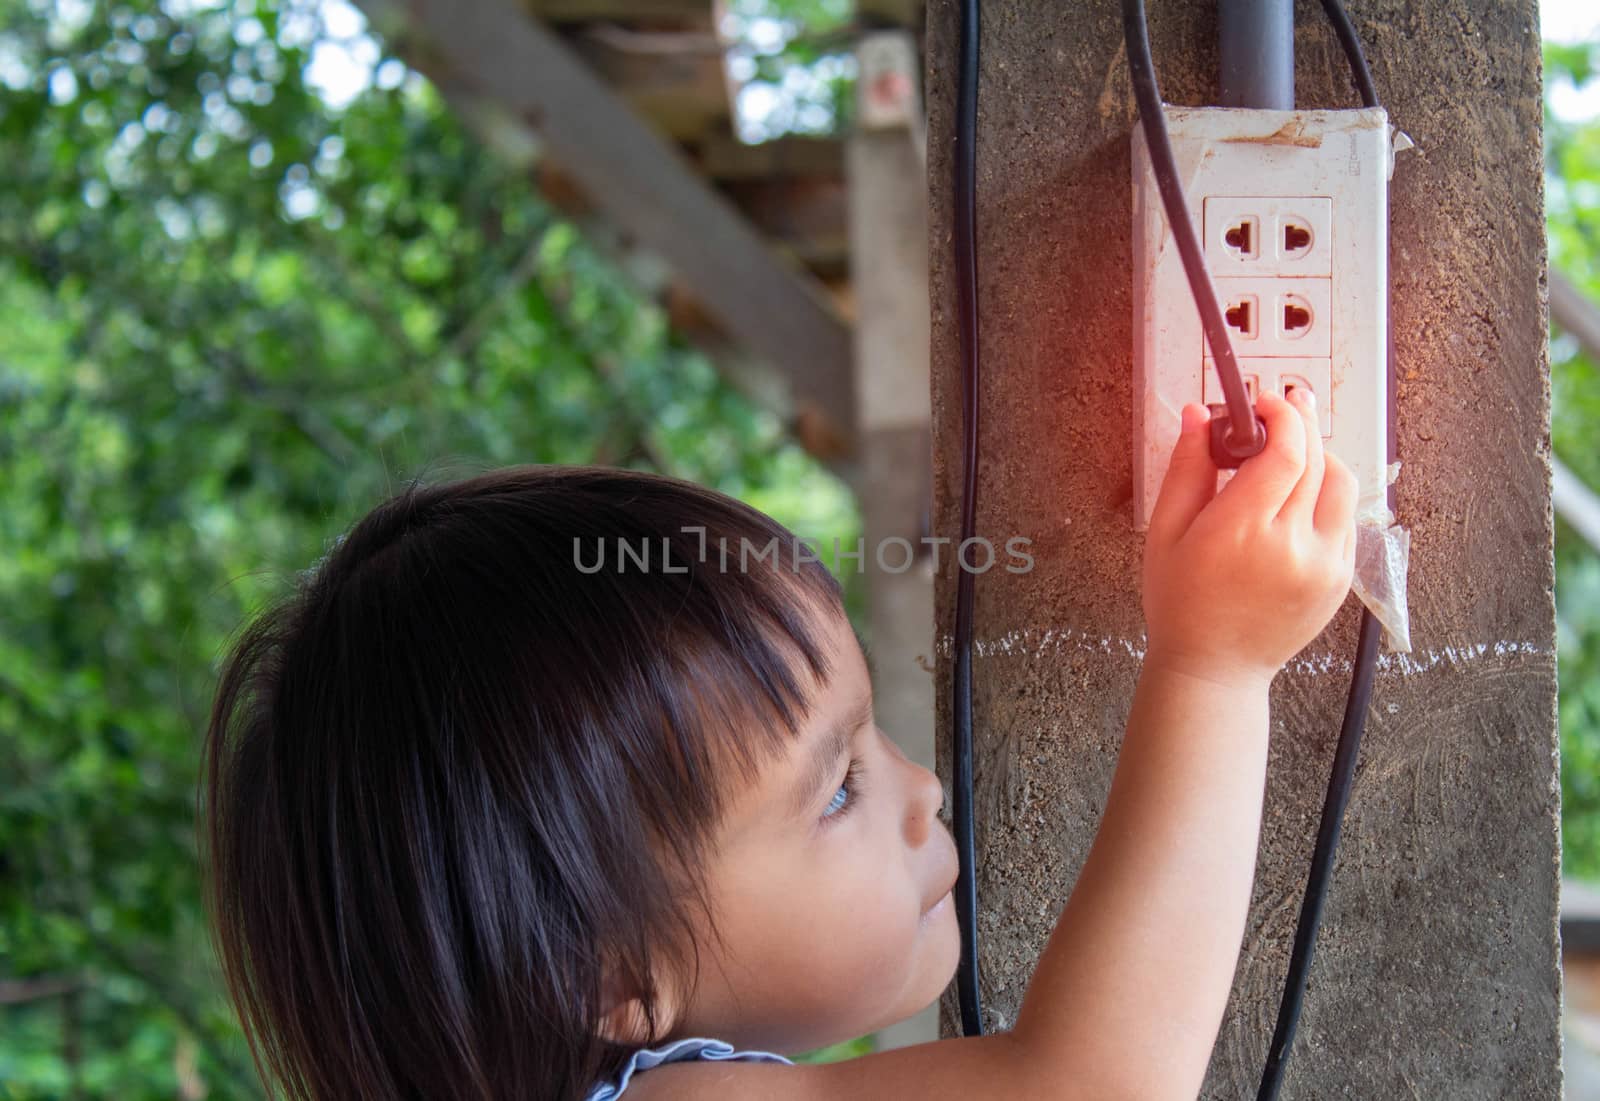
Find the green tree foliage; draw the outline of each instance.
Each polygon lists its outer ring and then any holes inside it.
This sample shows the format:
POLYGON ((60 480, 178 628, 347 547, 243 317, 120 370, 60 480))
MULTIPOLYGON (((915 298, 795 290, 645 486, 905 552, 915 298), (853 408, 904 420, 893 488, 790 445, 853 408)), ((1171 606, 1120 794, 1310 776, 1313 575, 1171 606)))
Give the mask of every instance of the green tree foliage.
MULTIPOLYGON (((1556 547, 1564 874, 1585 879, 1600 879, 1600 557, 1566 523, 1558 521, 1556 547)), ((1560 119, 1546 109, 1547 201, 1550 265, 1570 278, 1593 302, 1600 303, 1600 119, 1577 124, 1560 119)), ((1555 453, 1587 485, 1600 488, 1600 366, 1558 329, 1551 344, 1552 443, 1555 453)), ((1546 87, 1568 83, 1582 87, 1596 79, 1600 64, 1600 42, 1567 46, 1546 45, 1546 87)))
POLYGON ((850 0, 729 0, 722 30, 734 40, 728 59, 729 75, 741 83, 739 127, 746 141, 763 141, 788 133, 821 134, 837 133, 847 128, 852 120, 856 71, 851 38, 856 28, 849 22, 854 13, 850 0))
POLYGON ((314 3, 0 2, 0 632, 0 991, 0 1079, 14 1097, 253 1097, 259 1089, 217 979, 200 908, 193 824, 197 753, 221 648, 251 610, 281 591, 355 519, 409 476, 447 477, 516 462, 596 462, 660 469, 735 493, 809 535, 853 541, 860 529, 846 490, 783 439, 779 422, 734 392, 529 185, 527 170, 491 156, 470 138, 428 85, 393 58, 379 61, 374 84, 342 109, 330 108, 302 75, 322 30, 314 3))

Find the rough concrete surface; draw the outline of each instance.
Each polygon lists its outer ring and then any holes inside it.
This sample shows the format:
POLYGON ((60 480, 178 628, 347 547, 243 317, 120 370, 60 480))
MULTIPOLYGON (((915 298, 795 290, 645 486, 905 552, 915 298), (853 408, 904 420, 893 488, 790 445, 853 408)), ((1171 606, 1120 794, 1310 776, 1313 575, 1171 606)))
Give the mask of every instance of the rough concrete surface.
MULTIPOLYGON (((1557 1098, 1561 1091, 1557 912, 1559 868, 1539 39, 1534 2, 1362 0, 1351 7, 1386 108, 1419 149, 1402 157, 1391 184, 1391 295, 1398 394, 1398 517, 1412 530, 1411 656, 1384 656, 1323 919, 1307 998, 1283 1091, 1284 1098, 1557 1098)), ((983 379, 979 534, 1033 539, 1031 573, 991 570, 977 578, 975 687, 983 983, 991 1029, 1012 1021, 1036 959, 1093 840, 1121 740, 1144 640, 1137 579, 1141 543, 1130 527, 1131 360, 1129 130, 1135 119, 1116 1, 984 0, 978 149, 983 379)), ((1349 678, 1358 614, 1352 598, 1323 635, 1275 681, 1266 801, 1251 916, 1203 1098, 1253 1097, 1275 1016, 1349 678)), ((932 0, 927 13, 935 534, 959 532, 961 405, 951 226, 957 8, 954 0, 932 0)), ((1217 102, 1214 4, 1151 4, 1152 46, 1166 101, 1189 106, 1217 102)), ((1344 60, 1317 4, 1300 2, 1296 15, 1298 107, 1358 106, 1344 60)), ((936 608, 939 759, 948 778, 954 562, 943 555, 936 608)))

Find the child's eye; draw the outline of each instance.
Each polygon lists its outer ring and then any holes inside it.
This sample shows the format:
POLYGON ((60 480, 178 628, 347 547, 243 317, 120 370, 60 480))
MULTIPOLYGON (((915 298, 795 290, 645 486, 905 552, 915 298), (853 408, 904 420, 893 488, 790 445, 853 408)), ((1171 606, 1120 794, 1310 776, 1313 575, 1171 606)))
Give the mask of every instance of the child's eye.
POLYGON ((853 758, 848 767, 844 780, 825 809, 822 816, 824 820, 835 820, 842 817, 853 807, 860 796, 860 759, 853 758))

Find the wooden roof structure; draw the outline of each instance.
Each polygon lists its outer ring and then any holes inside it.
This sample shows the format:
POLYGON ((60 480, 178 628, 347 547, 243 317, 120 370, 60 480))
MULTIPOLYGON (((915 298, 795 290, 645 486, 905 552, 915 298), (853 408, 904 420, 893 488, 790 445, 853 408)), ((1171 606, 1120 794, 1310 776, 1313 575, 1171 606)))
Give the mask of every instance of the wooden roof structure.
MULTIPOLYGON (((801 446, 845 474, 853 464, 857 432, 852 353, 848 204, 842 140, 788 136, 762 145, 746 145, 735 137, 733 97, 717 0, 356 0, 399 55, 427 76, 488 143, 523 153, 540 189, 666 306, 675 329, 707 352, 736 385, 784 417, 801 446)), ((917 8, 901 0, 873 0, 861 16, 876 25, 913 18, 917 8)))

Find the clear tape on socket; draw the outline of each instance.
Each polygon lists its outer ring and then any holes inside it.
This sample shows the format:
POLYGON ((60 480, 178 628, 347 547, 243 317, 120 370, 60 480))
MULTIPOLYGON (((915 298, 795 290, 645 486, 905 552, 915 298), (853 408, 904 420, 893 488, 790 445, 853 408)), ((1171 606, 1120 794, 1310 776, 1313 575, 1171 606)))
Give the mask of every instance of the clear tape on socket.
MULTIPOLYGON (((1384 485, 1363 496, 1358 503, 1356 561, 1352 586, 1358 597, 1384 627, 1383 646, 1390 652, 1408 653, 1411 649, 1407 592, 1410 540, 1409 531, 1395 522, 1395 517, 1387 505, 1387 488, 1398 477, 1400 462, 1387 465, 1384 485)), ((1410 137, 1391 124, 1388 128, 1390 142, 1387 174, 1391 179, 1397 154, 1418 148, 1410 137)))
MULTIPOLYGON (((1363 496, 1358 504, 1357 520, 1356 560, 1352 587, 1358 597, 1384 627, 1384 648, 1391 652, 1410 653, 1409 617, 1407 601, 1407 582, 1410 542, 1409 531, 1397 523, 1387 504, 1387 485, 1363 496)), ((1398 475, 1400 465, 1397 461, 1386 468, 1386 483, 1392 484, 1398 475)))

